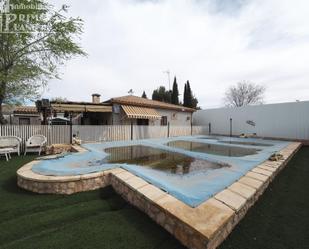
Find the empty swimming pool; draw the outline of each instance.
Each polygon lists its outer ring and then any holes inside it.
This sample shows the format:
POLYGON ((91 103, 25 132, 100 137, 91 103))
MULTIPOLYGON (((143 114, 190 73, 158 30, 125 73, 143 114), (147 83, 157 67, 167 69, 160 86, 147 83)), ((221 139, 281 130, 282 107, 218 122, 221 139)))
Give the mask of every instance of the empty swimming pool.
POLYGON ((232 157, 240 157, 244 156, 257 154, 259 150, 258 149, 229 146, 220 145, 216 144, 204 143, 190 141, 180 140, 175 140, 177 141, 172 141, 167 143, 168 146, 178 148, 195 152, 200 152, 210 154, 225 156, 232 157))

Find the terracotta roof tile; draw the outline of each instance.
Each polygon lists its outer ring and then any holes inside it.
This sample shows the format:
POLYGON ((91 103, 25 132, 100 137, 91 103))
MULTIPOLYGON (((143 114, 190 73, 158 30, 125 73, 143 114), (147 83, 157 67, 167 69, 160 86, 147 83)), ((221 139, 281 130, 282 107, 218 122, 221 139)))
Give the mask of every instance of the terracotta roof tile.
POLYGON ((17 106, 14 111, 14 114, 38 114, 37 108, 34 106, 17 106))
POLYGON ((144 98, 131 95, 126 96, 114 98, 113 97, 110 101, 111 103, 115 103, 120 104, 137 106, 148 107, 163 109, 167 109, 174 110, 190 112, 195 112, 196 110, 194 109, 181 106, 153 100, 147 99, 144 98))

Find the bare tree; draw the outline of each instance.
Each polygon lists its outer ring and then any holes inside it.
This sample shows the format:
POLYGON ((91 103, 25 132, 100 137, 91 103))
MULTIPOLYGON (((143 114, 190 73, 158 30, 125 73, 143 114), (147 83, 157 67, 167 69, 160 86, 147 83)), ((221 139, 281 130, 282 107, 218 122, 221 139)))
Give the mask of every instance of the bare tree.
POLYGON ((266 89, 264 86, 252 83, 248 81, 242 81, 237 84, 237 85, 229 87, 225 94, 225 96, 224 101, 226 106, 231 107, 239 107, 248 105, 261 104, 263 103, 264 95, 266 89))

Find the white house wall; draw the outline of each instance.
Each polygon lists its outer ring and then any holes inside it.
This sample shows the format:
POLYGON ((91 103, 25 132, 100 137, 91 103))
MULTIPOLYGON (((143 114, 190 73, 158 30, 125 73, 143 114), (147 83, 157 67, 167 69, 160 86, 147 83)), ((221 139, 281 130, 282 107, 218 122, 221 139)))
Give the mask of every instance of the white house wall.
POLYGON ((230 118, 232 118, 232 129, 233 135, 238 135, 242 133, 257 133, 258 136, 278 138, 297 139, 302 139, 309 140, 309 101, 305 101, 303 102, 298 102, 275 104, 242 107, 238 108, 226 108, 202 110, 196 112, 193 116, 193 121, 194 125, 201 125, 208 126, 211 122, 211 129, 212 133, 229 135, 230 131, 230 118), (254 121, 255 126, 248 125, 246 121, 254 121))
MULTIPOLYGON (((162 116, 167 116, 167 122, 169 122, 171 126, 186 126, 186 125, 190 126, 191 124, 191 113, 189 112, 182 112, 171 110, 160 109, 156 109, 157 112, 162 116)), ((115 125, 130 125, 131 123, 131 119, 129 119, 125 118, 125 115, 121 108, 119 114, 115 113, 113 113, 113 119, 112 123, 115 125)), ((160 126, 161 124, 161 119, 157 119, 159 120, 151 120, 149 121, 149 125, 154 126, 160 126)), ((137 124, 136 119, 133 119, 133 124, 137 124)))
MULTIPOLYGON (((167 116, 167 122, 169 122, 171 126, 190 126, 191 124, 191 113, 189 112, 181 112, 170 110, 160 109, 156 109, 157 112, 162 116, 167 116)), ((155 123, 155 125, 160 125, 161 121, 159 120, 158 119, 155 123)))

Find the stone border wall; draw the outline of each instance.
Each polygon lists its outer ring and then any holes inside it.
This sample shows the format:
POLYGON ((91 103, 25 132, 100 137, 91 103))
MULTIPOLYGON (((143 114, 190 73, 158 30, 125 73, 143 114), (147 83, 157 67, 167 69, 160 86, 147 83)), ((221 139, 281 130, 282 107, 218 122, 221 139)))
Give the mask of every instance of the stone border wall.
POLYGON ((65 178, 61 177, 56 177, 52 180, 51 177, 46 178, 40 176, 35 179, 28 178, 23 176, 20 173, 17 178, 17 182, 18 186, 32 192, 43 194, 70 194, 87 191, 98 189, 109 185, 109 174, 101 172, 99 173, 90 174, 76 177, 65 178))

